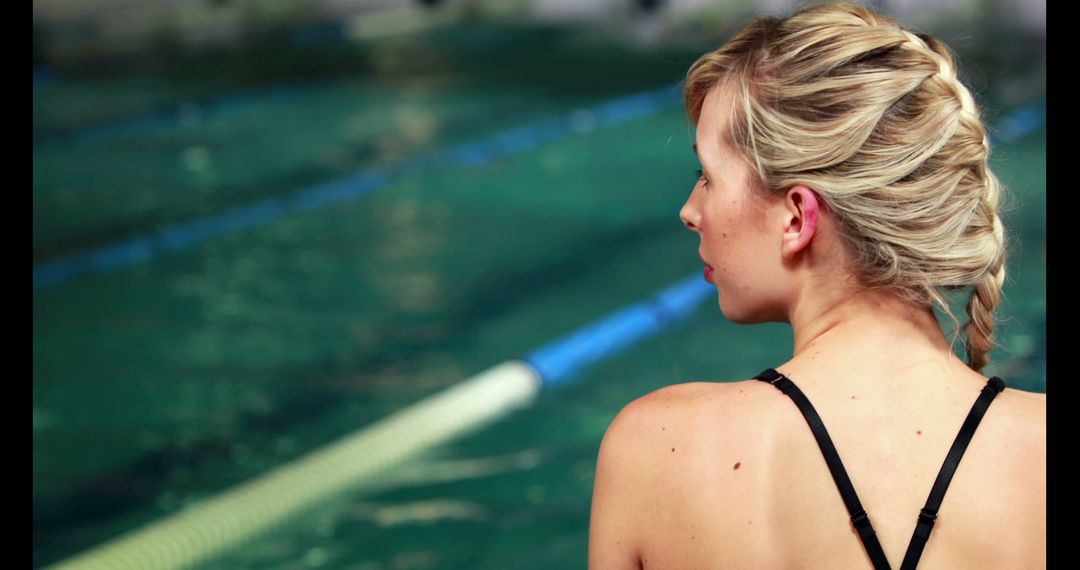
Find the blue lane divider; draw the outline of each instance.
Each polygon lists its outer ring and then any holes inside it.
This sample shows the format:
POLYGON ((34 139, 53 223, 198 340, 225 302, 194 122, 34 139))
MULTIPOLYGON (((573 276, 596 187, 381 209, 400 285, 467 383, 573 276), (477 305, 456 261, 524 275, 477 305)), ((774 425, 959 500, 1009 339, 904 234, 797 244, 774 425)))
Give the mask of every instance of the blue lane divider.
POLYGON ((678 104, 678 85, 663 87, 576 111, 564 117, 546 120, 502 133, 477 142, 463 144, 419 156, 400 166, 374 169, 218 214, 165 228, 153 234, 138 236, 123 241, 67 256, 34 268, 34 290, 55 286, 81 274, 112 270, 147 261, 159 254, 176 251, 213 237, 272 222, 291 213, 314 210, 359 197, 401 178, 427 168, 480 166, 489 162, 597 128, 612 126, 655 113, 678 104))
MULTIPOLYGON (((34 136, 34 147, 61 139, 80 140, 93 140, 158 126, 169 126, 188 120, 203 120, 209 117, 216 118, 243 110, 256 103, 261 104, 284 101, 296 96, 300 91, 294 87, 286 85, 279 85, 234 93, 202 101, 179 103, 163 109, 158 109, 117 119, 103 121, 93 125, 60 129, 34 136)), ((35 73, 35 88, 48 83, 39 83, 35 73)), ((50 75, 48 81, 52 80, 50 75)))
POLYGON ((112 270, 149 260, 159 253, 177 251, 212 237, 267 223, 294 211, 314 210, 338 202, 363 195, 383 185, 387 177, 381 170, 378 169, 318 186, 286 196, 273 198, 204 218, 166 228, 152 235, 146 235, 64 258, 34 268, 34 289, 38 290, 61 283, 81 273, 112 270))
POLYGON ((713 285, 707 282, 700 273, 696 273, 667 287, 646 300, 636 303, 591 323, 526 355, 523 360, 537 371, 545 388, 569 383, 580 368, 611 355, 648 336, 655 334, 672 322, 689 314, 705 298, 715 291, 713 285))

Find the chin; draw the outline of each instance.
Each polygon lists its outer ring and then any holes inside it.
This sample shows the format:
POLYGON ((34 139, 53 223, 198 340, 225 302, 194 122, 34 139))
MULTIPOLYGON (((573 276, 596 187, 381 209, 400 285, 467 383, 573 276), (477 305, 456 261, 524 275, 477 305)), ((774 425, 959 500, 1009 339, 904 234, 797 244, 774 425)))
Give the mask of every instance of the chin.
POLYGON ((774 311, 767 310, 763 308, 733 307, 727 306, 722 302, 719 304, 721 312, 728 321, 737 324, 757 324, 773 322, 784 322, 783 318, 776 315, 774 311))
POLYGON ((759 324, 768 322, 772 322, 772 320, 768 319, 738 314, 730 314, 724 311, 723 313, 726 319, 730 322, 737 324, 744 324, 748 325, 753 324, 759 324))

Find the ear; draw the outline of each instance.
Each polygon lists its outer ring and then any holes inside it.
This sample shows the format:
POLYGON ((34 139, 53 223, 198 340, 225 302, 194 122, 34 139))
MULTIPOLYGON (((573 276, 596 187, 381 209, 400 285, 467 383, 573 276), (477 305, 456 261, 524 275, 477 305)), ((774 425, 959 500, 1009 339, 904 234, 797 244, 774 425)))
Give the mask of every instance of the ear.
POLYGON ((817 194, 807 186, 796 185, 789 188, 784 194, 782 207, 784 218, 784 230, 782 236, 782 255, 787 258, 792 257, 808 248, 812 240, 818 231, 823 204, 817 194))

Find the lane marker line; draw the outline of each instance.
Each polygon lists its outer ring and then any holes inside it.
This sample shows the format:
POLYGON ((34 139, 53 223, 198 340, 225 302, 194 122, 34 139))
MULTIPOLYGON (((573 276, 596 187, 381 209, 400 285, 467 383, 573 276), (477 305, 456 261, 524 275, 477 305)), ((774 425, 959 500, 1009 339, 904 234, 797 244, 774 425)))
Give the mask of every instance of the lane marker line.
POLYGON ((675 90, 678 86, 669 85, 660 88, 602 103, 593 107, 510 130, 479 141, 463 144, 421 155, 399 166, 373 169, 199 219, 170 226, 152 234, 145 234, 71 255, 35 266, 33 279, 35 291, 55 286, 82 274, 114 270, 148 261, 161 254, 180 250, 214 237, 270 223, 293 213, 315 210, 360 197, 422 169, 446 167, 474 167, 598 128, 610 127, 653 114, 679 104, 675 90))

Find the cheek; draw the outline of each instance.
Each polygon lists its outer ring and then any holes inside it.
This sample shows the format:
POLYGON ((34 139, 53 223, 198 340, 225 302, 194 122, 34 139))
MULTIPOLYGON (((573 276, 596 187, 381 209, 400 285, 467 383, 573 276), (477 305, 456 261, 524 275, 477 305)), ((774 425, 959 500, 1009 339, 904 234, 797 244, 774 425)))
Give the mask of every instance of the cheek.
POLYGON ((701 221, 701 229, 707 240, 711 243, 719 244, 729 240, 734 236, 733 226, 730 220, 725 220, 721 217, 716 219, 708 215, 703 215, 701 221))
POLYGON ((708 208, 703 209, 701 213, 702 223, 706 224, 718 234, 724 233, 731 234, 731 230, 735 229, 738 224, 745 224, 749 214, 745 210, 745 204, 740 203, 736 198, 725 198, 724 201, 714 201, 710 203, 708 208))

